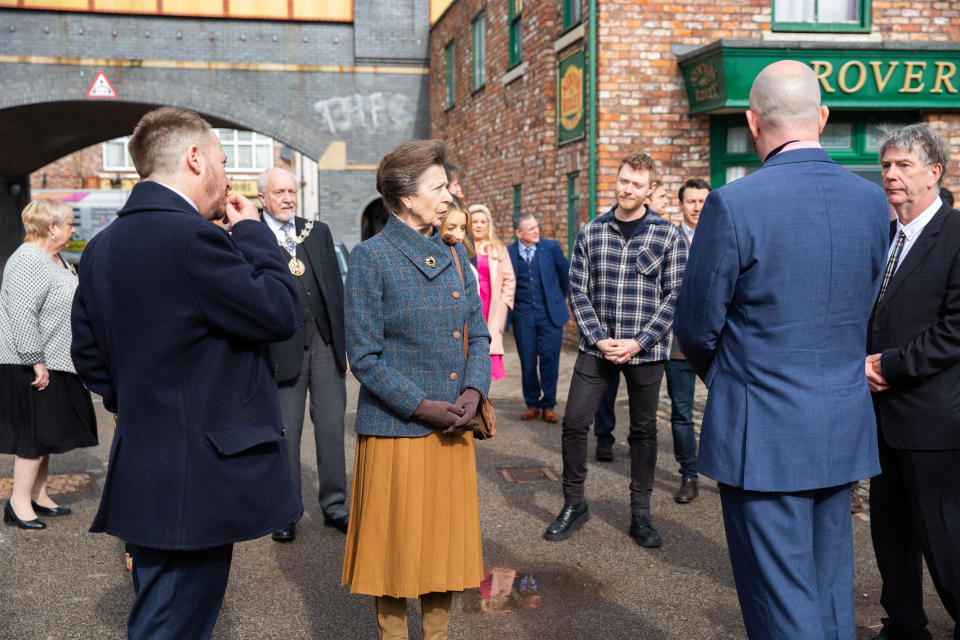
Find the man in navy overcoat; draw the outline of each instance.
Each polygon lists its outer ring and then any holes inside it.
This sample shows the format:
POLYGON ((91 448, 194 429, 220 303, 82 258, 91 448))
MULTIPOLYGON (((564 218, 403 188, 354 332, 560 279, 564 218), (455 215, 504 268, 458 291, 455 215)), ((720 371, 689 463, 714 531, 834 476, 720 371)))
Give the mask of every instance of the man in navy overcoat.
POLYGON ((229 186, 221 144, 207 123, 194 113, 165 106, 142 117, 128 145, 142 182, 136 185, 117 219, 90 241, 82 258, 72 320, 74 363, 85 385, 103 397, 104 407, 118 415, 99 509, 90 531, 110 533, 124 540, 133 558, 134 601, 128 621, 129 638, 210 638, 227 584, 233 542, 259 537, 297 519, 303 509, 292 485, 268 343, 288 338, 299 325, 300 307, 295 283, 269 229, 259 222, 257 209, 241 195, 225 196, 229 186), (231 234, 209 221, 224 215, 233 226, 231 234))
POLYGON ((551 424, 559 421, 554 409, 564 326, 570 319, 566 299, 568 291, 569 263, 556 240, 540 239, 538 222, 531 213, 516 217, 514 225, 518 240, 507 248, 517 279, 514 306, 511 316, 522 372, 522 390, 527 409, 520 419, 531 420, 543 414, 543 419, 551 424))
POLYGON ((700 471, 718 482, 730 557, 747 634, 753 640, 779 638, 821 640, 854 639, 852 527, 849 514, 851 482, 875 475, 879 469, 875 418, 864 372, 867 322, 886 260, 888 208, 882 189, 836 165, 817 142, 829 112, 820 103, 818 80, 810 68, 796 61, 780 61, 765 68, 753 82, 746 119, 763 167, 710 193, 703 207, 678 300, 674 329, 682 352, 709 389, 700 442, 700 471))

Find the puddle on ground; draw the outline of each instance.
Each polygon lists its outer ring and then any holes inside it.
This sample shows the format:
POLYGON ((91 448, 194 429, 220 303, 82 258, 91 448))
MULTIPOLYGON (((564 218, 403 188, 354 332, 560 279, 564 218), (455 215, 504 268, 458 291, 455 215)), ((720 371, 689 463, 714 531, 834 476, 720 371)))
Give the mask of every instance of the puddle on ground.
POLYGON ((541 608, 548 604, 567 603, 571 605, 575 602, 581 604, 590 599, 592 594, 599 596, 598 590, 590 589, 586 583, 594 581, 575 569, 568 572, 529 572, 522 569, 505 566, 497 566, 486 569, 480 588, 465 591, 461 600, 462 608, 465 612, 488 614, 522 613, 541 608))

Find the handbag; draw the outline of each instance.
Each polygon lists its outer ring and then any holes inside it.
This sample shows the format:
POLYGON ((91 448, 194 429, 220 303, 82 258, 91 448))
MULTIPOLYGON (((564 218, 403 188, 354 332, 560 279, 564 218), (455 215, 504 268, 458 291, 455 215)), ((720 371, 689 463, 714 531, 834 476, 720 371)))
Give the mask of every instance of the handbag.
MULTIPOLYGON (((473 432, 474 438, 482 440, 492 438, 496 433, 496 417, 494 408, 492 402, 487 398, 479 404, 475 418, 478 424, 473 427, 473 432)), ((461 266, 454 245, 448 245, 455 264, 465 293, 466 285, 461 266)), ((465 359, 467 358, 469 349, 468 344, 468 336, 467 323, 465 322, 462 334, 464 343, 464 349, 465 359)))

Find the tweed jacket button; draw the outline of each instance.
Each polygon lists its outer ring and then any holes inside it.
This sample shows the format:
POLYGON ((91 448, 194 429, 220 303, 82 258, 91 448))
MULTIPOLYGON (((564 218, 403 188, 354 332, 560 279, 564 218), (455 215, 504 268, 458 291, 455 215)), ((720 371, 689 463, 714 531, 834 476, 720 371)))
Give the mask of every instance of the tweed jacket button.
POLYGON ((456 290, 455 289, 452 293, 452 297, 457 300, 460 296, 460 292, 456 290))
POLYGON ((456 339, 460 339, 461 336, 460 332, 455 330, 452 335, 453 338, 456 339))
POLYGON ((455 372, 454 372, 450 374, 450 380, 455 381, 458 379, 458 374, 455 372))

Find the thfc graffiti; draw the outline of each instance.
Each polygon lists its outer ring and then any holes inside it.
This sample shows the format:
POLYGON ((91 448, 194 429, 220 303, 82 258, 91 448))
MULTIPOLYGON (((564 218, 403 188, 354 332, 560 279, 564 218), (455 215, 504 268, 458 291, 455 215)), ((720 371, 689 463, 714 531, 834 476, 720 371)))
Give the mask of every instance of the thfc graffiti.
POLYGON ((319 100, 313 104, 314 111, 318 113, 331 134, 354 130, 366 130, 372 133, 386 129, 395 129, 413 122, 415 115, 415 106, 410 97, 402 94, 375 92, 367 94, 356 94, 319 100))

